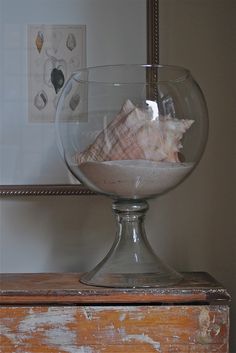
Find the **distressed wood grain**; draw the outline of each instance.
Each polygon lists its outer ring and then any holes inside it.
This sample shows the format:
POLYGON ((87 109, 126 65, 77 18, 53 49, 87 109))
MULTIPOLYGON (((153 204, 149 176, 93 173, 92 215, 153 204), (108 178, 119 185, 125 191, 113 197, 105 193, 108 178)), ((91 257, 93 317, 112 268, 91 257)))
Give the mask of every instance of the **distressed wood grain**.
POLYGON ((215 280, 207 273, 183 273, 183 280, 173 287, 162 288, 130 289, 91 287, 83 284, 79 282, 80 275, 77 273, 62 273, 24 274, 0 274, 0 302, 4 304, 65 304, 70 303, 74 304, 101 303, 107 302, 112 303, 187 303, 195 302, 212 304, 215 303, 229 303, 230 297, 226 290, 215 280))
POLYGON ((168 305, 164 306, 152 305, 145 305, 85 306, 1 306, 0 310, 1 344, 0 353, 125 353, 139 353, 143 352, 148 353, 158 352, 163 353, 228 353, 228 334, 229 322, 228 307, 219 305, 188 305, 184 306, 168 305))
POLYGON ((0 353, 145 353, 157 352, 162 353, 228 353, 229 323, 229 305, 230 297, 226 290, 208 274, 202 273, 184 273, 182 281, 175 286, 164 288, 127 289, 92 287, 84 285, 79 282, 79 274, 74 273, 56 274, 2 274, 0 278, 0 353))

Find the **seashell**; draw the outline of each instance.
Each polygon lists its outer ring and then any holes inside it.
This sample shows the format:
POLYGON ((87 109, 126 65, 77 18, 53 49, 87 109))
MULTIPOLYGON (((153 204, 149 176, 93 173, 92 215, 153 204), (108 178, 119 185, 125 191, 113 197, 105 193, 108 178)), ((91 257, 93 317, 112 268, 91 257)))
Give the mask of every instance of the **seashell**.
POLYGON ((80 95, 78 92, 76 93, 72 96, 70 100, 69 105, 72 111, 76 111, 75 110, 77 107, 80 101, 80 95))
POLYGON ((178 153, 182 147, 181 140, 184 134, 190 127, 193 123, 193 120, 175 119, 168 115, 155 117, 151 114, 150 109, 146 110, 135 107, 131 101, 127 100, 123 106, 120 112, 105 129, 101 131, 95 140, 85 151, 76 154, 75 159, 78 164, 94 161, 129 160, 144 159, 158 162, 162 161, 169 162, 179 162, 178 153))
POLYGON ((44 36, 43 32, 39 31, 38 32, 35 42, 38 52, 40 53, 42 49, 44 41, 44 36))
POLYGON ((48 98, 46 92, 43 90, 41 90, 41 91, 37 93, 34 99, 34 104, 37 109, 41 111, 41 110, 45 108, 48 102, 48 98))
POLYGON ((54 87, 56 94, 57 94, 64 84, 65 80, 64 74, 63 73, 61 69, 55 68, 54 68, 51 73, 51 81, 54 87))
POLYGON ((74 34, 73 33, 69 33, 66 41, 66 45, 68 49, 72 51, 76 46, 76 39, 74 34))
MULTIPOLYGON (((53 69, 57 68, 58 69, 60 68, 62 72, 64 77, 66 77, 67 71, 67 66, 66 61, 62 59, 60 60, 59 60, 55 57, 51 56, 44 62, 43 73, 43 80, 45 84, 49 87, 53 87, 52 80, 52 75, 53 69)), ((46 49, 46 53, 48 56, 48 53, 46 49)))

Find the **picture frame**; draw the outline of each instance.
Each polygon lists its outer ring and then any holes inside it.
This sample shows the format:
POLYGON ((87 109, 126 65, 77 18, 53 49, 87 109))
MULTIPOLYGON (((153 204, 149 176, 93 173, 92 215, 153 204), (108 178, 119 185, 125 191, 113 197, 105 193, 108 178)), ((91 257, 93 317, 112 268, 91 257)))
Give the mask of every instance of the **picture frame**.
MULTIPOLYGON (((61 38, 72 31, 66 32, 72 25, 83 26, 86 33, 86 41, 80 49, 87 51, 82 53, 83 60, 80 67, 120 63, 121 57, 123 63, 134 59, 125 52, 128 43, 123 43, 125 34, 121 31, 126 31, 125 18, 128 26, 128 21, 132 12, 136 10, 141 17, 137 17, 136 21, 140 36, 137 40, 146 40, 146 52, 142 54, 146 63, 159 64, 159 7, 158 0, 121 0, 112 4, 112 0, 97 0, 95 3, 89 0, 60 0, 59 9, 57 0, 48 0, 48 9, 39 8, 44 5, 46 1, 38 0, 36 6, 36 0, 12 0, 6 1, 0 0, 0 25, 2 29, 0 37, 0 49, 4 54, 0 60, 0 73, 4 79, 0 89, 2 111, 0 111, 0 196, 11 196, 84 195, 90 195, 94 193, 81 184, 70 183, 70 178, 66 174, 66 169, 62 160, 56 154, 55 142, 51 142, 54 131, 54 123, 35 119, 30 114, 28 94, 29 74, 29 32, 38 27, 37 31, 39 44, 43 36, 39 27, 44 26, 44 35, 63 25, 61 38), (106 20, 113 30, 105 38, 106 20), (122 18, 122 27, 117 17, 120 10, 122 18), (114 41, 114 34, 119 32, 120 38, 114 41), (111 14, 114 10, 116 21, 111 19, 111 14), (14 14, 10 13, 11 7, 15 8, 14 14), (54 157, 59 159, 54 166, 54 157), (61 176, 62 171, 64 167, 65 175, 61 176), (101 30, 101 23, 105 29, 101 30), (117 47, 119 51, 117 55, 116 51, 117 47), (119 4, 119 8, 115 8, 119 4)), ((38 89, 38 103, 39 108, 46 103, 46 98, 41 93, 45 89, 38 89)), ((133 57, 139 57, 135 51, 138 46, 134 42, 132 50, 133 57)), ((135 41, 137 36, 129 34, 126 40, 135 41)), ((68 61, 72 58, 69 55, 60 60, 68 61)), ((35 58, 31 61, 35 64, 35 58)))

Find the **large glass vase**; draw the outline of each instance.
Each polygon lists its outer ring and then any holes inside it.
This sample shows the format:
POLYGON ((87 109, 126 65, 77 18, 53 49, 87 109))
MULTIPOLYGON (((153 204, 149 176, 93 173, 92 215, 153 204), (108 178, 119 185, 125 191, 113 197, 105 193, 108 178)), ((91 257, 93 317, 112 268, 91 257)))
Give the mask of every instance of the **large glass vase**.
POLYGON ((117 222, 117 230, 112 248, 101 262, 93 269, 81 278, 82 282, 90 285, 114 287, 158 287, 172 285, 181 280, 182 276, 162 261, 154 252, 145 234, 144 223, 145 214, 148 209, 147 200, 168 192, 186 179, 197 165, 203 153, 207 141, 208 127, 207 107, 201 90, 189 71, 181 67, 152 65, 116 65, 83 69, 75 72, 67 82, 59 99, 56 117, 56 124, 59 149, 68 168, 77 180, 92 190, 111 198, 113 211, 117 222))

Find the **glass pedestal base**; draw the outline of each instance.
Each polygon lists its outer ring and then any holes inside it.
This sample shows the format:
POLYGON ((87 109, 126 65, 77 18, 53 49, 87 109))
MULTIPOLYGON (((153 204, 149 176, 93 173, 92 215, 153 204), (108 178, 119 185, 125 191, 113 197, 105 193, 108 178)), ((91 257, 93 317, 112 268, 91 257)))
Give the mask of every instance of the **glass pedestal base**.
POLYGON ((115 240, 110 250, 104 259, 91 271, 82 276, 80 282, 90 285, 108 287, 131 288, 154 287, 164 287, 173 285, 177 283, 182 279, 181 275, 160 260, 153 251, 147 239, 144 227, 144 220, 145 214, 148 209, 148 205, 146 201, 115 201, 113 204, 113 210, 116 216, 118 230, 116 236, 115 240))

